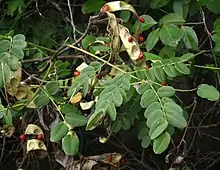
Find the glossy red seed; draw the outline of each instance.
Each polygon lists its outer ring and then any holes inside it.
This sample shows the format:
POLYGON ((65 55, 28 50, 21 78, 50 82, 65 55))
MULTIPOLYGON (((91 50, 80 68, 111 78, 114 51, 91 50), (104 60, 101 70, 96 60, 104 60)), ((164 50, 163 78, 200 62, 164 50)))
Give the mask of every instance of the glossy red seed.
POLYGON ((161 82, 162 86, 166 86, 166 82, 162 82, 162 84, 161 82))
POLYGON ((75 70, 74 75, 75 77, 80 75, 80 72, 76 71, 75 70))
POLYGON ((102 9, 103 12, 107 12, 110 11, 110 7, 107 5, 105 5, 102 9))
POLYGON ((43 134, 39 134, 38 136, 37 134, 37 139, 39 140, 43 140, 44 139, 44 135, 43 134))
POLYGON ((112 45, 110 43, 106 43, 105 45, 106 47, 110 47, 112 45))
POLYGON ((139 17, 139 21, 142 23, 146 22, 145 21, 145 19, 143 17, 139 17))
POLYGON ((122 159, 121 161, 122 165, 126 165, 126 163, 125 159, 122 159))
POLYGON ((114 169, 117 170, 118 170, 118 164, 116 162, 114 165, 114 169))
POLYGON ((128 38, 128 42, 132 42, 133 41, 133 37, 131 36, 128 38))
POLYGON ((19 137, 20 141, 24 141, 26 138, 25 134, 21 134, 19 137))
POLYGON ((144 55, 144 54, 141 50, 140 53, 138 57, 139 61, 141 59, 143 59, 144 55))
POLYGON ((144 37, 143 36, 139 36, 138 38, 139 42, 144 42, 144 37))

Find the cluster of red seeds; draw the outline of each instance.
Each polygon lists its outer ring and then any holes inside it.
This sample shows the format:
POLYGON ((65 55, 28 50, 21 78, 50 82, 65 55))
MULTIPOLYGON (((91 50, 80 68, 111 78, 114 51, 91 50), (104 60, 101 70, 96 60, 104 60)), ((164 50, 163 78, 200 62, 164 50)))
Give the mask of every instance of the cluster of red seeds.
MULTIPOLYGON (((36 135, 35 138, 36 139, 40 140, 44 140, 44 135, 42 134, 38 134, 40 135, 36 135)), ((25 134, 21 134, 19 137, 20 141, 22 141, 22 142, 26 140, 26 135, 25 134)))
MULTIPOLYGON (((119 166, 119 164, 117 163, 114 164, 114 169, 117 170, 119 166)), ((109 162, 112 162, 112 155, 109 155, 107 159, 108 159, 109 162)), ((126 163, 125 159, 122 159, 121 162, 122 165, 126 165, 126 163)))

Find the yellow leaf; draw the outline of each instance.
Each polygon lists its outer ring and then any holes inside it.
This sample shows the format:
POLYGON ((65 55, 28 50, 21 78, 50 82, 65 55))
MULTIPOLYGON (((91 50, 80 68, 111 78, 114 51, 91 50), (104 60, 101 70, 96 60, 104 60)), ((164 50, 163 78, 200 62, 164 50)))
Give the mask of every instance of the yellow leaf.
POLYGON ((71 103, 74 104, 75 104, 81 101, 82 97, 82 93, 80 92, 79 91, 76 95, 71 98, 71 103))

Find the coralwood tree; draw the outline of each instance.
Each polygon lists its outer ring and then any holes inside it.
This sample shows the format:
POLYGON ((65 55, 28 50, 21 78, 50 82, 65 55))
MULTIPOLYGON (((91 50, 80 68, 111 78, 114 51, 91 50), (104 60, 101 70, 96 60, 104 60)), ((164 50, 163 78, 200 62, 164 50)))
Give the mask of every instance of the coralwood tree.
MULTIPOLYGON (((190 168, 187 160, 183 161, 190 149, 188 145, 194 144, 186 136, 190 125, 193 121, 193 116, 199 97, 214 102, 218 103, 220 78, 219 70, 220 42, 220 18, 218 18, 220 1, 216 0, 203 1, 197 0, 159 1, 161 0, 142 1, 136 4, 131 2, 118 1, 106 2, 102 0, 88 0, 82 6, 83 14, 92 13, 83 33, 84 23, 75 24, 76 6, 68 0, 64 4, 57 2, 47 2, 45 6, 49 5, 56 9, 43 11, 44 7, 40 1, 26 3, 22 0, 10 0, 5 3, 1 2, 6 12, 1 12, 2 18, 0 22, 0 70, 1 74, 0 81, 2 99, 0 115, 2 126, 1 134, 4 139, 18 133, 15 127, 23 130, 19 138, 25 148, 25 152, 40 150, 46 151, 50 144, 48 140, 54 144, 56 152, 63 151, 66 155, 77 156, 82 156, 84 144, 79 135, 86 140, 86 131, 94 131, 98 127, 105 131, 104 136, 97 133, 100 142, 106 144, 111 141, 112 137, 124 131, 136 129, 136 138, 140 140, 141 148, 147 148, 156 154, 167 153, 166 162, 172 167, 175 163, 180 167, 190 168), (40 19, 35 23, 26 23, 32 19, 28 14, 33 15, 31 10, 35 11, 40 19), (210 75, 209 82, 203 82, 197 72, 210 75), (64 21, 70 24, 63 28, 64 32, 60 31, 59 24, 64 21), (178 84, 178 79, 191 80, 188 84, 178 84), (188 105, 185 104, 182 93, 188 94, 188 105), (56 20, 53 10, 60 12, 61 16, 56 20), (180 140, 172 140, 172 136, 180 136, 180 140), (47 16, 52 15, 51 22, 47 16), (206 17, 210 16, 211 23, 206 17), (12 18, 6 17, 9 13, 12 18), (16 20, 12 17, 17 14, 16 20), (33 25, 37 25, 45 27, 37 27, 33 25)), ((71 159, 70 169, 90 169, 94 166, 98 166, 100 162, 118 169, 121 160, 123 167, 132 169, 132 161, 127 163, 122 158, 123 153, 101 153, 97 147, 98 156, 90 156, 85 159, 75 160, 71 159)), ((140 162, 132 153, 132 158, 140 166, 147 168, 143 155, 140 162)), ((122 147, 126 148, 122 142, 122 147)))

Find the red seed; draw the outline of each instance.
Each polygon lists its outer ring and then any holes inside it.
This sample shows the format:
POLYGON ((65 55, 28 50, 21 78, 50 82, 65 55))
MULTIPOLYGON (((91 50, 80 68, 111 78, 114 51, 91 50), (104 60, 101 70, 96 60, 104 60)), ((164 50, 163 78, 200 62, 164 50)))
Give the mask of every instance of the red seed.
POLYGON ((144 54, 141 50, 140 53, 138 57, 139 61, 141 59, 143 59, 144 55, 144 54))
POLYGON ((122 159, 121 161, 122 165, 126 165, 126 163, 125 159, 122 159))
POLYGON ((76 71, 75 70, 74 75, 75 77, 80 75, 80 72, 76 71))
POLYGON ((37 139, 39 140, 43 140, 44 139, 44 135, 43 134, 39 134, 38 136, 37 134, 37 139))
POLYGON ((146 22, 145 21, 145 19, 143 17, 139 17, 139 21, 142 23, 146 22))
POLYGON ((112 162, 112 155, 109 155, 108 157, 108 161, 111 162, 112 162))
POLYGON ((133 41, 133 37, 131 36, 128 38, 128 42, 132 42, 133 41))
POLYGON ((116 162, 114 165, 114 169, 117 170, 118 170, 118 164, 116 162))
POLYGON ((102 9, 103 12, 107 12, 110 11, 110 7, 108 5, 104 5, 104 7, 102 9))
POLYGON ((111 43, 106 43, 105 45, 106 47, 110 47, 111 45, 111 43))
POLYGON ((139 42, 142 42, 140 43, 144 42, 144 37, 143 36, 139 36, 138 38, 139 42))
POLYGON ((24 141, 26 137, 25 134, 21 134, 19 137, 20 141, 24 141))
POLYGON ((166 82, 162 82, 162 84, 161 82, 162 86, 166 86, 166 82))

